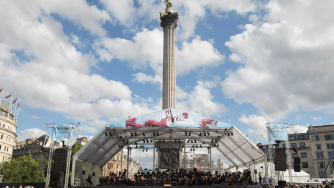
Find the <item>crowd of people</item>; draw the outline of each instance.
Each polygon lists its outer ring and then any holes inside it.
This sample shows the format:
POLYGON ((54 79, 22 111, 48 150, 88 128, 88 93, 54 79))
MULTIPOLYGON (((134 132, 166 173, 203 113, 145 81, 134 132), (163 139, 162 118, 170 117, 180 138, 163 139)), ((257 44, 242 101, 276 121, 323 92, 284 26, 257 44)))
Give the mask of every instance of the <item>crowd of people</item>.
POLYGON ((212 174, 209 172, 198 171, 195 167, 193 171, 189 171, 181 169, 175 170, 160 171, 158 170, 155 172, 143 172, 139 173, 139 172, 132 177, 126 179, 126 171, 118 175, 111 173, 106 177, 100 179, 100 185, 125 186, 161 186, 165 185, 178 186, 201 185, 205 185, 222 184, 226 183, 229 184, 246 182, 251 185, 253 184, 250 171, 246 170, 243 172, 227 173, 220 174, 216 173, 212 174))

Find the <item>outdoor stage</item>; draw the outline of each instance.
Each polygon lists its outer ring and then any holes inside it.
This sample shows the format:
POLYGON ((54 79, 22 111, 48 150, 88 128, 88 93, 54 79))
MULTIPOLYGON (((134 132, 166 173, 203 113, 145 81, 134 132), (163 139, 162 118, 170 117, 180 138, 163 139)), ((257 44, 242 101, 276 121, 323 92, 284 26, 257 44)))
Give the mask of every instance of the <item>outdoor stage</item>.
MULTIPOLYGON (((262 188, 265 186, 259 185, 252 185, 244 186, 240 184, 222 185, 216 184, 218 185, 207 185, 189 186, 174 186, 176 187, 191 188, 195 187, 210 188, 214 187, 225 188, 262 188)), ((96 188, 102 188, 100 187, 107 188, 127 188, 144 187, 149 187, 160 188, 164 188, 167 186, 91 186, 89 187, 96 188)), ((76 186, 76 188, 86 188, 89 186, 76 186)), ((174 187, 173 185, 172 187, 174 187)))

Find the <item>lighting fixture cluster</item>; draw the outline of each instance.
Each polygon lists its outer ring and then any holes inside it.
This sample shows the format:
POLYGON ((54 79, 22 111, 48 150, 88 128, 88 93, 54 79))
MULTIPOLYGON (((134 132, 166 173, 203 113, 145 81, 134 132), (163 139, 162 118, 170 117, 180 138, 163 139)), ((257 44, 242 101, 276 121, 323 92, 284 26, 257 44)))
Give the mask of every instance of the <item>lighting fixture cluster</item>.
POLYGON ((165 143, 165 142, 164 138, 163 140, 159 139, 159 143, 165 143))
POLYGON ((130 135, 131 133, 131 137, 135 136, 136 137, 139 135, 135 132, 131 132, 130 135))
POLYGON ((185 132, 185 136, 191 136, 191 132, 185 132))
POLYGON ((152 144, 153 140, 144 139, 143 142, 144 143, 150 143, 151 142, 152 144))
POLYGON ((210 132, 203 131, 205 132, 201 132, 200 131, 199 136, 210 136, 210 132))
POLYGON ((197 140, 188 139, 187 143, 197 143, 197 140))
POLYGON ((177 139, 173 140, 176 142, 174 143, 180 143, 180 142, 179 138, 177 141, 177 139))
POLYGON ((153 136, 159 136, 159 133, 157 132, 153 132, 153 136))

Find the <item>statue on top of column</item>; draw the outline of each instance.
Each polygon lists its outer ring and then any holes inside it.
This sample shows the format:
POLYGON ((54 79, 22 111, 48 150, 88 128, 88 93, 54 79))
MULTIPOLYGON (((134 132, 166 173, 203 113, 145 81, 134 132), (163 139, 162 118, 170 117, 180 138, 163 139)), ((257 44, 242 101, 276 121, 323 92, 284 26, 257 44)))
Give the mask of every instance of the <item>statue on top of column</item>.
POLYGON ((171 12, 172 14, 173 10, 173 4, 169 1, 171 0, 165 0, 164 2, 166 6, 166 10, 165 11, 166 13, 171 12))

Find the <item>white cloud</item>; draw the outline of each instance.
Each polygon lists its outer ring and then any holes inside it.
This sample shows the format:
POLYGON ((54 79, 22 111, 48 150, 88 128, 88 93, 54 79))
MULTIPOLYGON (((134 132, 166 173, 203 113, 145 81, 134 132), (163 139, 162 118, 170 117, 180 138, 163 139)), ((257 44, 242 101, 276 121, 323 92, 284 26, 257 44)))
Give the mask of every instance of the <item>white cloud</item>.
POLYGON ((330 123, 333 124, 334 124, 334 122, 330 123))
MULTIPOLYGON (((115 58, 125 62, 135 69, 143 70, 149 67, 153 69, 155 73, 155 76, 147 75, 141 72, 133 75, 136 81, 142 83, 148 82, 153 83, 161 83, 162 75, 163 34, 163 32, 159 29, 150 30, 144 29, 140 32, 136 33, 132 40, 128 40, 119 38, 105 38, 98 40, 95 44, 95 49, 100 58, 100 60, 108 62, 115 58)), ((225 59, 224 55, 220 54, 216 48, 214 48, 211 42, 201 40, 200 37, 196 37, 190 42, 184 41, 180 47, 176 47, 175 51, 176 55, 176 69, 177 75, 185 74, 199 67, 208 67, 219 66, 225 59)))
POLYGON ((299 125, 295 125, 295 126, 292 127, 294 128, 288 128, 288 134, 292 134, 297 132, 298 133, 306 133, 308 129, 308 127, 299 125))
POLYGON ((114 0, 112 1, 101 1, 105 6, 107 11, 121 24, 128 27, 132 25, 133 24, 136 17, 136 9, 134 5, 134 1, 132 0, 114 0))
POLYGON ((296 119, 299 120, 300 120, 302 116, 296 116, 296 119))
POLYGON ((180 93, 176 96, 181 96, 180 98, 176 98, 178 99, 177 104, 177 109, 186 111, 190 113, 197 114, 202 116, 211 117, 209 116, 219 115, 226 112, 227 108, 222 104, 217 102, 214 102, 214 98, 210 91, 210 89, 218 85, 213 85, 214 81, 202 82, 204 81, 198 81, 196 87, 195 85, 194 90, 189 93, 183 91, 180 87, 176 88, 178 89, 177 93, 180 93))
POLYGON ((44 117, 34 116, 36 115, 31 115, 29 116, 33 119, 42 119, 44 117))
POLYGON ((261 132, 262 133, 264 138, 268 137, 267 136, 267 131, 266 124, 269 122, 262 116, 258 116, 254 114, 255 115, 249 115, 248 118, 245 114, 241 114, 241 115, 238 120, 243 123, 250 126, 253 129, 248 129, 249 134, 255 135, 256 136, 260 136, 261 132))
POLYGON ((222 82, 222 90, 228 97, 232 98, 238 103, 252 103, 266 119, 272 122, 283 118, 300 108, 307 110, 316 110, 333 108, 334 102, 332 95, 334 91, 333 87, 325 87, 333 84, 334 76, 331 70, 334 70, 334 57, 331 52, 334 50, 334 39, 332 34, 334 31, 334 23, 330 21, 334 14, 331 8, 334 6, 334 2, 318 3, 310 0, 308 1, 298 1, 287 3, 284 1, 270 1, 266 6, 268 13, 261 17, 260 21, 254 20, 254 24, 248 24, 244 26, 245 30, 241 33, 232 37, 226 44, 233 53, 230 59, 243 65, 222 82), (320 17, 316 15, 325 15, 320 17), (246 34, 246 38, 242 39, 246 34))
POLYGON ((319 117, 312 116, 313 121, 318 121, 323 120, 321 119, 323 118, 319 117))
POLYGON ((48 133, 44 131, 37 128, 32 128, 30 129, 25 129, 19 132, 17 140, 18 139, 20 141, 25 141, 27 139, 38 137, 42 136, 43 135, 47 134, 48 133))

